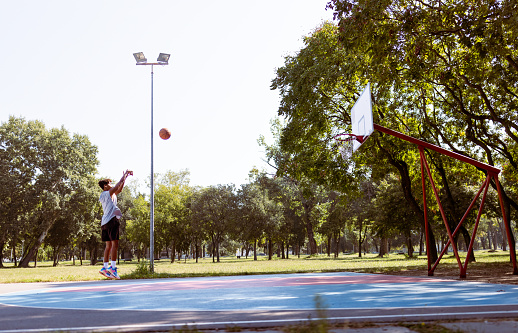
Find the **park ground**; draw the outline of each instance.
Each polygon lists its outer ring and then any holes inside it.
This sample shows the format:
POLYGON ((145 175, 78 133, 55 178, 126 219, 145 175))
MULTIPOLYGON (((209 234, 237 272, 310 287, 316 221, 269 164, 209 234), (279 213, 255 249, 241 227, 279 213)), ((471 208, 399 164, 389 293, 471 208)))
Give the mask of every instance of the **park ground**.
MULTIPOLYGON (((257 262, 250 258, 222 257, 219 263, 214 263, 211 258, 198 259, 198 263, 191 259, 176 261, 172 264, 170 259, 154 260, 154 273, 149 272, 149 261, 120 261, 118 266, 122 279, 157 278, 168 278, 265 274, 281 274, 349 271, 353 272, 398 275, 411 276, 428 276, 426 255, 409 258, 401 254, 391 254, 382 258, 374 254, 364 254, 360 259, 357 254, 340 254, 338 258, 330 257, 326 255, 291 257, 287 259, 280 259, 275 256, 273 260, 269 260, 264 256, 259 256, 257 262)), ((0 283, 87 281, 103 279, 99 272, 101 262, 93 266, 84 261, 82 266, 77 259, 75 264, 71 261, 61 261, 58 266, 53 267, 51 262, 38 262, 36 267, 23 268, 14 268, 12 263, 4 263, 4 268, 0 269, 0 283)), ((476 261, 468 264, 466 281, 472 281, 507 284, 518 284, 518 277, 512 274, 513 268, 507 251, 484 251, 475 251, 476 261)), ((447 255, 441 260, 434 273, 435 277, 454 279, 459 279, 459 267, 453 255, 447 255)))

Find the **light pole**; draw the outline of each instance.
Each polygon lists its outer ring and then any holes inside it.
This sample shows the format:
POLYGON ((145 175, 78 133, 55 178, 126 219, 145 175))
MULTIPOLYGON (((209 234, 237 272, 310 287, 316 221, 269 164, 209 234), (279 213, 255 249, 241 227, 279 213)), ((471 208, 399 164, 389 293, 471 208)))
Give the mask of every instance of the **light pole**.
POLYGON ((151 186, 150 195, 150 272, 153 273, 154 271, 154 166, 154 159, 153 154, 154 148, 154 144, 153 109, 153 65, 168 65, 168 61, 170 57, 170 54, 160 53, 156 63, 148 63, 142 51, 133 54, 136 61, 136 65, 151 65, 151 161, 150 188, 151 186))

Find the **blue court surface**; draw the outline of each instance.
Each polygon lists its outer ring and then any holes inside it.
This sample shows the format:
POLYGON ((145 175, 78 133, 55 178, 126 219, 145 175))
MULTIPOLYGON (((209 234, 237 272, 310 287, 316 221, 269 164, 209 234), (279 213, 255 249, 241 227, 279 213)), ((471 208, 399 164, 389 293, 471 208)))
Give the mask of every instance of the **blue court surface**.
MULTIPOLYGON (((208 323, 221 325, 255 323, 257 328, 261 322, 303 320, 315 315, 317 297, 331 320, 360 321, 427 319, 442 318, 477 318, 493 315, 497 317, 516 317, 518 313, 518 285, 505 285, 422 277, 411 277, 341 272, 336 273, 255 275, 245 276, 189 278, 142 280, 109 280, 78 282, 36 284, 30 287, 18 288, 14 284, 11 292, 8 284, 2 285, 0 296, 0 313, 10 314, 13 319, 18 315, 34 315, 34 326, 63 329, 73 327, 94 328, 96 323, 103 323, 103 315, 113 325, 115 316, 125 328, 141 325, 171 328, 175 325, 196 324, 209 327, 208 323), (58 323, 68 316, 77 316, 75 321, 58 323), (81 320, 85 315, 91 320, 81 320), (92 316, 98 319, 92 321, 92 316)), ((36 328, 29 325, 21 326, 0 315, 0 332, 15 332, 36 328)))

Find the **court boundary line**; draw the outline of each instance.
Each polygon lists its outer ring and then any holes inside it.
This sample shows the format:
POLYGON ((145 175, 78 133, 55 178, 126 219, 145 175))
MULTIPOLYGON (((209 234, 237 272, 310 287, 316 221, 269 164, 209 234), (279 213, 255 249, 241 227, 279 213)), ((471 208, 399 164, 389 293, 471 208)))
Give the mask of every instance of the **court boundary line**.
MULTIPOLYGON (((316 311, 317 309, 313 307, 311 308, 296 308, 274 309, 256 309, 244 310, 228 309, 206 310, 192 309, 188 310, 168 309, 135 309, 121 308, 117 309, 105 308, 101 309, 79 308, 63 308, 49 307, 31 306, 7 304, 0 302, 0 306, 35 309, 44 310, 56 310, 61 311, 65 310, 76 311, 97 311, 101 312, 110 311, 124 311, 147 312, 196 312, 200 313, 207 312, 227 312, 244 313, 267 312, 276 311, 274 312, 289 311, 316 311)), ((412 309, 422 310, 425 309, 453 309, 461 307, 466 308, 492 307, 509 306, 518 306, 518 301, 514 303, 502 304, 490 304, 468 305, 456 305, 446 306, 436 305, 412 307, 404 306, 375 307, 355 308, 326 308, 325 311, 345 311, 368 310, 389 310, 412 309)), ((518 310, 511 310, 518 312, 518 310)))

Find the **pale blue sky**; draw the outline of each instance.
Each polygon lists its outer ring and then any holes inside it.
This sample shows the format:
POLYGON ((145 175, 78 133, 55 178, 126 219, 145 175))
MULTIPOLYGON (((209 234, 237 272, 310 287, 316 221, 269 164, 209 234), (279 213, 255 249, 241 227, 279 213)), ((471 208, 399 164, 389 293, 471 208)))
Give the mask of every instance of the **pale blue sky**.
POLYGON ((191 185, 242 184, 247 182, 248 172, 254 167, 265 168, 263 149, 256 143, 260 134, 270 137, 270 120, 276 116, 279 103, 278 92, 269 90, 276 68, 283 65, 284 56, 293 54, 302 47, 302 37, 309 34, 324 21, 332 19, 332 12, 324 10, 328 0, 307 0, 139 1, 1 0, 0 21, 2 59, 0 63, 0 122, 4 122, 12 115, 41 120, 49 127, 63 126, 71 132, 87 135, 99 149, 99 176, 117 178, 125 168, 134 169, 136 179, 144 183, 150 173, 150 66, 135 66, 133 52, 144 52, 149 61, 154 61, 160 52, 171 53, 170 65, 154 68, 155 172, 190 170, 191 185), (164 142, 158 136, 158 129, 165 126, 172 131, 172 138, 164 142))

